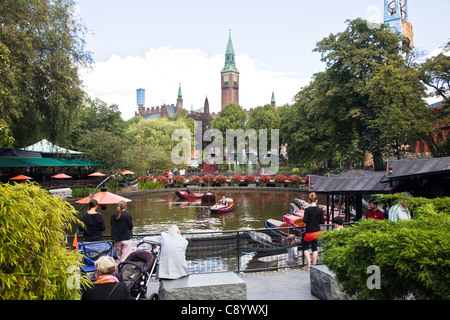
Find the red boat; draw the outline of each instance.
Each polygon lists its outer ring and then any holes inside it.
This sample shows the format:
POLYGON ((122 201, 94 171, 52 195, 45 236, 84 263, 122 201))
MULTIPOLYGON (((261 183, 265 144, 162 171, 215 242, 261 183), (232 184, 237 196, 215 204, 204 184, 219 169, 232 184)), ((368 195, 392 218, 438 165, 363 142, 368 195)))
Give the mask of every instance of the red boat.
POLYGON ((216 204, 210 208, 211 213, 222 213, 230 211, 234 208, 234 203, 233 199, 227 198, 227 203, 226 205, 222 205, 222 201, 220 201, 216 204))
POLYGON ((303 217, 301 217, 294 215, 284 215, 283 217, 283 221, 287 223, 289 226, 296 227, 300 227, 305 225, 303 221, 303 217))
POLYGON ((199 199, 203 197, 203 194, 189 194, 186 192, 185 191, 181 192, 178 190, 175 192, 178 197, 184 199, 199 199))

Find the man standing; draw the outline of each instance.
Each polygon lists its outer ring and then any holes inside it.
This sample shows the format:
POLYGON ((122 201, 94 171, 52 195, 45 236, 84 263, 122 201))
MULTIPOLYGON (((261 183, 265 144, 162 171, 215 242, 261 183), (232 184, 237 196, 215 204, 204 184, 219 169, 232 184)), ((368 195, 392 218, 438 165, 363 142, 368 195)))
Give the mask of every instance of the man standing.
POLYGON ((369 219, 384 220, 385 218, 383 214, 378 208, 378 204, 376 201, 372 201, 370 202, 369 203, 369 208, 370 208, 366 213, 366 218, 369 219))
POLYGON ((398 204, 393 206, 389 211, 389 220, 394 222, 404 220, 410 220, 411 216, 408 207, 408 203, 404 201, 402 201, 402 202, 398 204))

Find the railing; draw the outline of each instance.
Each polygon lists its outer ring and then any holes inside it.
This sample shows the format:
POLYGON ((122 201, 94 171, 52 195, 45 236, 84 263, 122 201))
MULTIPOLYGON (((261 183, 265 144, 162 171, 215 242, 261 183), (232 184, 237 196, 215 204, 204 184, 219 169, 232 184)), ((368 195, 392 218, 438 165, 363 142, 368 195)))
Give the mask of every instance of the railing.
MULTIPOLYGON (((182 234, 189 242, 186 254, 190 273, 208 273, 230 271, 239 272, 248 272, 289 268, 297 268, 305 265, 305 260, 302 251, 300 234, 304 227, 296 228, 289 227, 273 229, 272 228, 260 229, 225 231, 191 232, 182 234), (289 233, 296 234, 295 242, 291 244, 287 244, 282 240, 287 237, 289 233), (296 252, 297 259, 292 256, 296 252), (290 255, 287 251, 291 251, 290 255)), ((145 244, 139 245, 145 237, 160 235, 158 234, 135 234, 133 241, 134 249, 139 248, 139 249, 148 250, 150 245, 145 244)), ((319 241, 319 256, 318 263, 322 263, 322 249, 319 241)), ((322 230, 329 230, 333 229, 333 225, 322 225, 322 230)), ((104 239, 110 238, 105 234, 104 239)))

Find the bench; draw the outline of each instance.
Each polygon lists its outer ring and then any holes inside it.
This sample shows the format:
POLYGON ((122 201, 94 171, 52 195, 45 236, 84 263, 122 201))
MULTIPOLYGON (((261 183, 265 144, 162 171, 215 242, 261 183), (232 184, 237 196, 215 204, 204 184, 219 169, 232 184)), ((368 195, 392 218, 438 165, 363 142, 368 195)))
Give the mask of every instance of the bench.
POLYGON ((194 274, 175 280, 160 280, 160 285, 158 294, 160 300, 246 300, 247 294, 246 283, 233 272, 224 272, 222 273, 194 274))

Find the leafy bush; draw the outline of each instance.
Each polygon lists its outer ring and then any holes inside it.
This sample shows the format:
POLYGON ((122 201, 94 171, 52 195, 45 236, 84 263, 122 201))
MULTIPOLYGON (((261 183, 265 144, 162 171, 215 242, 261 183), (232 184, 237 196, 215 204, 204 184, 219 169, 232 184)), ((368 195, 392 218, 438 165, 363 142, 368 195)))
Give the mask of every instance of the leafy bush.
POLYGON ((250 183, 255 183, 256 181, 256 179, 254 175, 248 174, 249 175, 245 175, 243 179, 245 182, 250 183))
POLYGON ((71 228, 71 224, 77 224, 81 222, 76 218, 77 212, 73 207, 60 198, 55 198, 37 185, 30 183, 11 184, 0 184, 0 299, 42 300, 47 299, 79 299, 79 293, 73 280, 79 280, 80 287, 90 282, 83 276, 70 273, 80 268, 80 256, 76 251, 67 249, 65 234, 71 228))
POLYGON ((189 177, 189 184, 197 185, 201 183, 202 180, 199 176, 195 175, 194 175, 189 177))
POLYGON ((164 188, 164 184, 156 181, 153 179, 152 181, 151 179, 147 181, 140 181, 138 182, 138 186, 139 190, 147 190, 160 189, 164 188))
POLYGON ((325 241, 324 261, 336 274, 338 280, 349 295, 354 295, 362 299, 403 299, 411 296, 417 299, 450 299, 450 258, 450 216, 448 211, 450 207, 450 198, 438 199, 422 199, 410 199, 410 206, 414 208, 415 217, 411 220, 395 222, 369 219, 361 221, 355 226, 346 228, 340 231, 334 231, 324 232, 321 238, 325 241), (367 285, 368 277, 367 268, 372 265, 378 266, 380 270, 381 289, 369 289, 367 285))
POLYGON ((227 181, 227 177, 224 175, 218 175, 216 178, 216 184, 220 184, 221 185, 226 183, 227 181))

